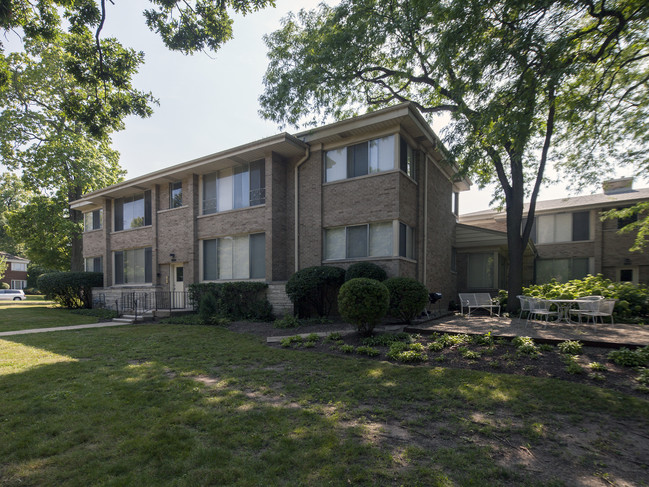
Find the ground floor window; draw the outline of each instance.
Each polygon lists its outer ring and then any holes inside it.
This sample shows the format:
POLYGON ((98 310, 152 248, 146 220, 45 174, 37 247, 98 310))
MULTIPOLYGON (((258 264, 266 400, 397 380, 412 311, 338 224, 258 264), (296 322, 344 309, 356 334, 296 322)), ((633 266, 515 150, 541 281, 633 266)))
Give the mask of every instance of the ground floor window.
POLYGON ((203 280, 208 281, 239 279, 265 279, 265 233, 225 237, 203 240, 202 244, 203 256, 202 254, 203 280))
POLYGON ((383 222, 324 229, 324 260, 349 259, 371 257, 389 257, 397 255, 414 259, 414 229, 402 223, 389 221, 383 222), (398 238, 395 243, 395 234, 398 238), (393 251, 396 247, 398 252, 393 251))
POLYGON ((496 264, 495 259, 498 254, 490 253, 471 253, 467 255, 467 286, 471 289, 490 289, 495 287, 495 279, 496 264))
POLYGON ((85 259, 85 265, 84 267, 86 272, 103 272, 103 259, 100 255, 100 257, 90 257, 85 259))
POLYGON ((118 251, 114 252, 114 256, 115 276, 114 281, 116 285, 125 284, 143 284, 152 282, 152 250, 150 246, 146 248, 134 249, 118 251))
POLYGON ((555 279, 560 282, 566 282, 573 279, 581 279, 589 274, 590 262, 588 257, 582 258, 543 259, 536 260, 536 284, 548 283, 551 279, 555 279))
POLYGON ((12 280, 11 283, 11 289, 25 289, 27 286, 27 281, 25 280, 12 280))

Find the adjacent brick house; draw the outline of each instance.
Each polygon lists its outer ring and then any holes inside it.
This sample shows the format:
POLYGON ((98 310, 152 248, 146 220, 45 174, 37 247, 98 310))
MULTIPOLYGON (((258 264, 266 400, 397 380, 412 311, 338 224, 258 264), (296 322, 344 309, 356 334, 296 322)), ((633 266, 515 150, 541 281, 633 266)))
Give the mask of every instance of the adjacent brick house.
POLYGON ((84 254, 87 270, 104 272, 104 293, 113 297, 125 290, 184 290, 188 283, 237 280, 261 280, 270 283, 269 297, 278 312, 288 304, 282 297, 285 282, 295 270, 315 265, 335 265, 345 268, 354 262, 370 260, 385 268, 389 276, 409 276, 422 281, 430 291, 442 291, 447 302, 456 293, 457 285, 453 266, 458 192, 469 189, 468 180, 454 181, 455 170, 444 158, 439 140, 422 116, 409 104, 404 104, 293 135, 284 133, 164 169, 86 195, 70 206, 85 213, 84 254))
POLYGON ((4 252, 0 252, 0 255, 6 259, 8 265, 4 277, 0 281, 9 285, 11 289, 25 289, 27 286, 27 267, 30 261, 26 259, 13 255, 4 252))
MULTIPOLYGON (((649 255, 645 252, 628 252, 636 235, 630 234, 619 235, 618 230, 628 222, 611 219, 602 221, 601 213, 609 209, 627 207, 639 202, 649 200, 649 188, 633 190, 631 177, 604 182, 603 193, 537 202, 536 215, 530 243, 524 258, 524 284, 548 282, 552 277, 562 281, 581 278, 588 274, 600 273, 613 281, 629 281, 635 283, 649 283, 649 255)), ((506 213, 489 210, 461 215, 457 231, 458 261, 458 291, 495 290, 494 282, 504 288, 502 279, 506 276, 506 213)))

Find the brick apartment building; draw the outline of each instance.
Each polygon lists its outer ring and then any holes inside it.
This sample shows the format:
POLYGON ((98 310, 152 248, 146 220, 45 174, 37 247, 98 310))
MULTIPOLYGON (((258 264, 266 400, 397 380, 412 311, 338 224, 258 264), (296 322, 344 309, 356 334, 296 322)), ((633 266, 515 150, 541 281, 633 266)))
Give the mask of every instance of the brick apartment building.
MULTIPOLYGON (((562 281, 581 278, 589 274, 602 274, 613 281, 627 281, 635 283, 649 283, 649 255, 645 252, 629 252, 636 234, 619 234, 617 230, 630 222, 616 219, 601 220, 602 212, 615 208, 624 208, 642 201, 649 201, 649 188, 633 189, 633 178, 624 178, 604 182, 602 193, 537 202, 535 222, 524 260, 524 285, 547 282, 552 278, 562 281)), ((506 213, 488 210, 460 216, 456 233, 458 292, 483 290, 492 292, 504 286, 507 266, 506 213)))
POLYGON ((457 291, 457 273, 453 271, 458 192, 469 189, 468 180, 454 180, 455 169, 442 156, 441 143, 423 117, 409 103, 295 134, 283 133, 138 177, 88 194, 70 205, 84 213, 85 230, 83 239, 86 269, 104 272, 104 293, 112 298, 125 290, 184 291, 189 283, 240 280, 260 280, 269 283, 269 297, 277 313, 288 304, 282 296, 285 282, 295 270, 316 265, 335 265, 345 268, 357 261, 372 261, 384 268, 390 276, 409 276, 422 281, 430 291, 442 291, 447 303, 457 291))
POLYGON ((9 285, 11 289, 25 289, 27 286, 27 267, 30 261, 26 259, 0 251, 0 256, 4 257, 8 265, 4 277, 0 281, 9 285))

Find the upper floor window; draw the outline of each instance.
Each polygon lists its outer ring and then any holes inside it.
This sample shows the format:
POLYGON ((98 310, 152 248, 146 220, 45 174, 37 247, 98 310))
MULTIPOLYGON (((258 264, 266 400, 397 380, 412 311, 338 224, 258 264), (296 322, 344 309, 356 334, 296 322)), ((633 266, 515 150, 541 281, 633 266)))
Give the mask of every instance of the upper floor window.
POLYGON ((84 232, 101 229, 103 225, 103 209, 98 209, 90 212, 84 213, 84 232))
POLYGON ((395 136, 391 135, 386 137, 375 139, 350 146, 325 152, 325 181, 330 182, 395 169, 395 136))
POLYGON ((407 174, 412 178, 415 179, 416 158, 414 149, 409 145, 403 137, 400 137, 400 153, 399 166, 401 170, 407 174))
POLYGON ((27 264, 25 263, 20 263, 12 262, 11 265, 11 271, 27 272, 27 264))
POLYGON ((261 160, 247 164, 223 169, 215 173, 203 175, 203 214, 208 214, 240 208, 265 204, 265 161, 261 160))
POLYGON ((211 281, 215 280, 248 279, 265 278, 265 233, 236 236, 230 236, 214 239, 203 240, 203 280, 211 281))
POLYGON ((177 208, 183 206, 182 189, 182 182, 175 182, 169 184, 169 191, 170 197, 169 208, 177 208))
POLYGON ((562 213, 550 215, 542 215, 537 217, 535 223, 531 236, 532 240, 538 244, 557 243, 575 241, 584 241, 590 239, 590 211, 582 211, 584 212, 562 213))
POLYGON ((132 196, 116 199, 114 203, 114 230, 117 231, 151 225, 151 191, 146 191, 132 196))
POLYGON ((94 257, 86 258, 84 262, 84 268, 86 272, 103 272, 103 259, 100 255, 100 257, 94 257))
POLYGON ((116 285, 123 284, 143 284, 152 282, 152 247, 119 251, 114 252, 114 257, 115 275, 114 280, 116 285))

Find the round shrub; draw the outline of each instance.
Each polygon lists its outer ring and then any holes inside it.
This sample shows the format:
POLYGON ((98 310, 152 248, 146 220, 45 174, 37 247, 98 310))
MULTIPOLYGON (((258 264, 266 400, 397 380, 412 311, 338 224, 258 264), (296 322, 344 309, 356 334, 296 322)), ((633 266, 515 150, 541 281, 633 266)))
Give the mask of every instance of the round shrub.
POLYGON ((329 316, 336 298, 337 291, 344 282, 345 272, 342 268, 330 266, 314 266, 299 270, 291 276, 286 285, 286 293, 293 303, 298 309, 300 315, 307 315, 309 307, 315 310, 319 316, 329 316))
POLYGON ((54 272, 40 275, 38 279, 38 288, 49 298, 53 299, 65 308, 92 308, 92 287, 103 287, 103 274, 92 272, 54 272))
POLYGON ((359 262, 351 265, 347 270, 345 274, 345 282, 355 278, 365 278, 374 279, 380 281, 385 281, 387 278, 387 274, 385 270, 376 264, 369 262, 359 262))
POLYGON ((410 322, 423 311, 428 301, 428 292, 425 286, 415 279, 404 277, 393 277, 383 282, 389 291, 390 297, 389 315, 407 322, 410 322))
POLYGON ((338 295, 338 308, 341 315, 346 321, 357 326, 359 332, 366 334, 370 334, 374 328, 386 314, 389 306, 389 292, 385 285, 373 279, 361 278, 357 278, 346 282, 342 286, 338 295))

